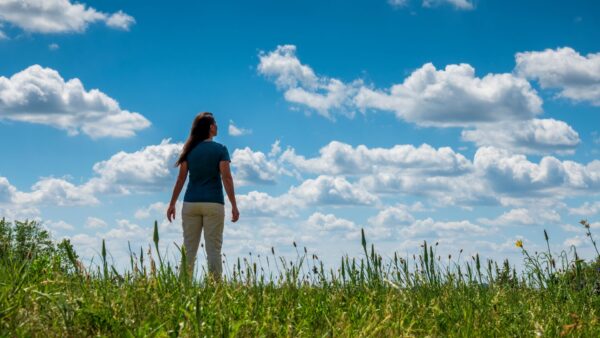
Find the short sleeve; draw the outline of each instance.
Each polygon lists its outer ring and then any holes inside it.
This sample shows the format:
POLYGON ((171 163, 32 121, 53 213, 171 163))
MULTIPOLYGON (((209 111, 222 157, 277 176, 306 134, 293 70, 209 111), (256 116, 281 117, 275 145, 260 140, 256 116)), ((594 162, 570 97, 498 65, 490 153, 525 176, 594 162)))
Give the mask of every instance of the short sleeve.
POLYGON ((223 145, 221 154, 220 159, 220 161, 226 161, 231 162, 228 150, 226 146, 224 146, 223 145))

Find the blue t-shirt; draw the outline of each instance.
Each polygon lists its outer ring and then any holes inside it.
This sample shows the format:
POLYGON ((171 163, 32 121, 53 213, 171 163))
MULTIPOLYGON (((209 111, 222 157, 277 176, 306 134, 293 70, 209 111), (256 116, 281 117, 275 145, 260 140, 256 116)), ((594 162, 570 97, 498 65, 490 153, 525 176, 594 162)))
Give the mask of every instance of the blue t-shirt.
POLYGON ((184 202, 210 202, 224 204, 224 197, 219 166, 221 161, 230 161, 228 150, 224 145, 213 141, 204 141, 195 146, 188 154, 186 160, 188 164, 189 180, 184 197, 184 202))

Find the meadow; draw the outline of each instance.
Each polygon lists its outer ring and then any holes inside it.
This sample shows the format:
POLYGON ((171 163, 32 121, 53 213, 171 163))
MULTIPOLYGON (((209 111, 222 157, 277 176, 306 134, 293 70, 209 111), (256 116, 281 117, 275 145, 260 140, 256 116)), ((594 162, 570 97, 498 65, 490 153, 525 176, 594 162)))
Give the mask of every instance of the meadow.
MULTIPOLYGON (((327 268, 316 256, 307 254, 306 249, 298 248, 296 257, 290 261, 277 255, 275 250, 260 259, 250 256, 230 262, 234 269, 227 269, 223 281, 219 283, 209 278, 191 278, 188 272, 164 257, 159 250, 159 234, 155 223, 154 246, 149 250, 131 250, 129 269, 119 272, 108 260, 104 242, 97 263, 84 267, 68 239, 56 243, 36 221, 8 222, 2 219, 0 223, 0 336, 19 336, 82 337, 86 336, 155 337, 229 336, 252 337, 298 336, 303 337, 355 336, 392 337, 433 336, 486 337, 491 336, 600 337, 600 255, 588 222, 581 221, 597 255, 592 261, 581 260, 574 246, 569 252, 553 253, 549 244, 546 252, 529 252, 520 240, 514 244, 522 250, 524 270, 518 272, 508 261, 481 260, 477 254, 460 263, 451 257, 441 258, 436 253, 437 245, 424 242, 419 254, 407 259, 395 254, 393 258, 385 260, 363 234, 361 240, 364 256, 359 258, 341 257, 338 269, 327 268)), ((548 234, 544 231, 545 240, 548 244, 548 234)))

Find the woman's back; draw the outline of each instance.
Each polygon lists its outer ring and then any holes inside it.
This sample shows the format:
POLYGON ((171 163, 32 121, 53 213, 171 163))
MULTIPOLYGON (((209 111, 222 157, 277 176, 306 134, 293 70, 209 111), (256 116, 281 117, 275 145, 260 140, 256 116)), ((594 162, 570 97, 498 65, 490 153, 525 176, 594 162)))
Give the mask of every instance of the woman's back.
POLYGON ((184 198, 184 202, 210 202, 224 204, 224 198, 219 165, 220 161, 230 161, 228 150, 225 146, 217 142, 211 141, 204 141, 196 145, 187 155, 186 160, 188 164, 189 180, 186 192, 184 198))

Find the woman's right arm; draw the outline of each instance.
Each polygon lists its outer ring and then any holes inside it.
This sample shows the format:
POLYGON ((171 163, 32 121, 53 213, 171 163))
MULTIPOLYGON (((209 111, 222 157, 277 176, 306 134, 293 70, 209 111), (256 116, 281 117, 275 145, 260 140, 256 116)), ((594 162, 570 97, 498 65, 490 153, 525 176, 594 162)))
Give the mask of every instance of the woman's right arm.
POLYGON ((188 161, 183 161, 179 166, 179 173, 173 191, 172 197, 169 206, 167 210, 167 218, 170 223, 175 218, 176 210, 176 203, 180 193, 184 185, 187 178, 188 170, 188 161))
POLYGON ((227 195, 232 207, 232 217, 231 221, 236 222, 239 218, 239 212, 237 206, 234 190, 233 180, 230 169, 230 161, 220 161, 219 166, 223 184, 227 195))

